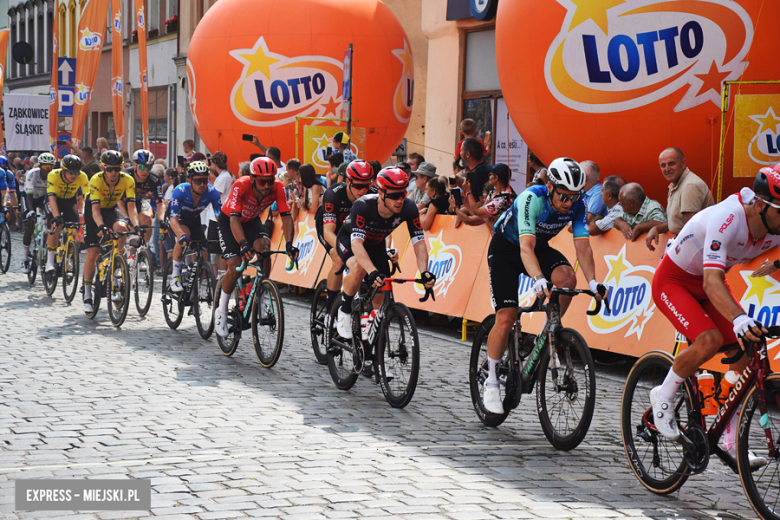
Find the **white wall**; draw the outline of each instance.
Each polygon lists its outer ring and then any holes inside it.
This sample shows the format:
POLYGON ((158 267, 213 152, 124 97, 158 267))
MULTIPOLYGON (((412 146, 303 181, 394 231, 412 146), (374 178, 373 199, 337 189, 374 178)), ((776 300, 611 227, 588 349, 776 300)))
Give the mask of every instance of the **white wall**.
MULTIPOLYGON (((176 55, 177 42, 174 38, 161 41, 157 40, 150 42, 147 47, 147 61, 148 83, 149 88, 171 85, 177 81, 176 67, 171 59, 176 55)), ((130 48, 130 56, 128 77, 133 89, 140 88, 138 51, 137 43, 130 48)))

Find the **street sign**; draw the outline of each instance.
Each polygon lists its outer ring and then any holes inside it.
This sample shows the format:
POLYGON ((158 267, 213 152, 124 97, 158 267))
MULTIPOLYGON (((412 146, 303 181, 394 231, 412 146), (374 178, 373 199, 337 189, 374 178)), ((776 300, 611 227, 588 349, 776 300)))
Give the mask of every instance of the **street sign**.
MULTIPOLYGON (((67 147, 63 145, 58 142, 57 147, 57 157, 61 158, 70 153, 70 151, 67 147)), ((59 141, 71 141, 71 133, 64 131, 59 133, 57 137, 59 141)))
POLYGON ((58 115, 65 117, 73 117, 75 82, 76 59, 68 58, 59 58, 58 71, 58 91, 59 96, 58 115))

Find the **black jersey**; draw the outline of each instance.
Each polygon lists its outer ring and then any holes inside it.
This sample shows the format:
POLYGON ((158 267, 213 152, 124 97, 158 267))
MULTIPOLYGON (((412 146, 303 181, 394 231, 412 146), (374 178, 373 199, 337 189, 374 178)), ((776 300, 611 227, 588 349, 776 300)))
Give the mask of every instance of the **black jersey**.
POLYGON ((144 181, 135 180, 136 197, 138 200, 143 199, 149 200, 151 204, 156 204, 162 201, 163 197, 162 188, 163 184, 157 175, 150 173, 144 181))
POLYGON ((364 195, 354 203, 348 217, 345 221, 339 235, 347 234, 351 240, 360 239, 367 245, 376 245, 383 244, 386 237, 392 233, 402 223, 406 221, 412 245, 424 239, 424 234, 421 224, 418 210, 412 199, 405 199, 401 212, 386 219, 379 214, 378 206, 380 202, 378 194, 364 195))
POLYGON ((338 233, 344 222, 348 217, 353 204, 348 195, 348 187, 346 183, 337 183, 326 189, 324 193, 322 201, 315 215, 315 219, 319 228, 324 224, 336 224, 336 233, 338 233))

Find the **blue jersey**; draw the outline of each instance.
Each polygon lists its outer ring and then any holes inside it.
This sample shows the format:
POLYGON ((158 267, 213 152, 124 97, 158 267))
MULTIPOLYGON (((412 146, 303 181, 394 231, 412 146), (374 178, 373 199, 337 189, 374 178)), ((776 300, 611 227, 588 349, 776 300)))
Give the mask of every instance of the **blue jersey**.
POLYGON ((5 191, 14 192, 16 188, 16 181, 13 172, 10 170, 4 170, 0 167, 0 191, 5 191))
POLYGON ((194 200, 191 191, 191 185, 188 183, 182 183, 175 188, 172 194, 170 205, 170 216, 185 218, 199 217, 200 213, 210 204, 213 206, 214 212, 218 215, 221 209, 221 204, 219 192, 211 185, 207 185, 207 190, 199 199, 197 206, 194 205, 194 200))
POLYGON ((572 221, 574 239, 588 238, 587 213, 584 197, 579 198, 566 213, 560 213, 551 207, 547 185, 535 185, 527 189, 520 194, 509 209, 499 218, 494 227, 496 233, 512 243, 518 245, 521 236, 536 236, 536 247, 544 246, 572 221))

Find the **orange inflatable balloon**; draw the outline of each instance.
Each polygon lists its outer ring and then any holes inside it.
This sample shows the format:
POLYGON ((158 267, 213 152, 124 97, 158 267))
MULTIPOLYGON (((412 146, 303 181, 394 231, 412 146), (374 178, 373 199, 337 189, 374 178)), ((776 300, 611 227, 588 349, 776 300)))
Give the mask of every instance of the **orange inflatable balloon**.
MULTIPOLYGON (((649 196, 666 204, 667 186, 658 168, 658 155, 665 147, 676 146, 684 152, 689 167, 708 183, 717 168, 720 133, 721 81, 780 79, 776 51, 777 45, 776 26, 780 16, 780 2, 761 0, 712 1, 676 0, 513 0, 499 2, 496 29, 496 52, 499 77, 513 121, 531 149, 545 162, 559 156, 596 160, 604 175, 617 174, 642 184, 649 196)), ((727 148, 724 181, 724 196, 747 184, 749 180, 731 178, 732 148, 727 148)), ((742 93, 759 93, 758 87, 743 87, 742 93)))
MULTIPOLYGON (((411 45, 399 21, 381 1, 373 0, 219 0, 206 14, 196 28, 187 51, 190 107, 199 135, 210 150, 222 150, 227 154, 232 171, 237 172, 237 163, 260 151, 242 138, 242 134, 255 134, 264 146, 277 146, 284 161, 295 155, 295 117, 341 117, 344 52, 353 43, 353 91, 352 119, 360 120, 354 125, 366 128, 366 159, 384 162, 402 140, 411 116, 414 83, 411 45)), ((301 121, 301 128, 312 121, 301 121)))

